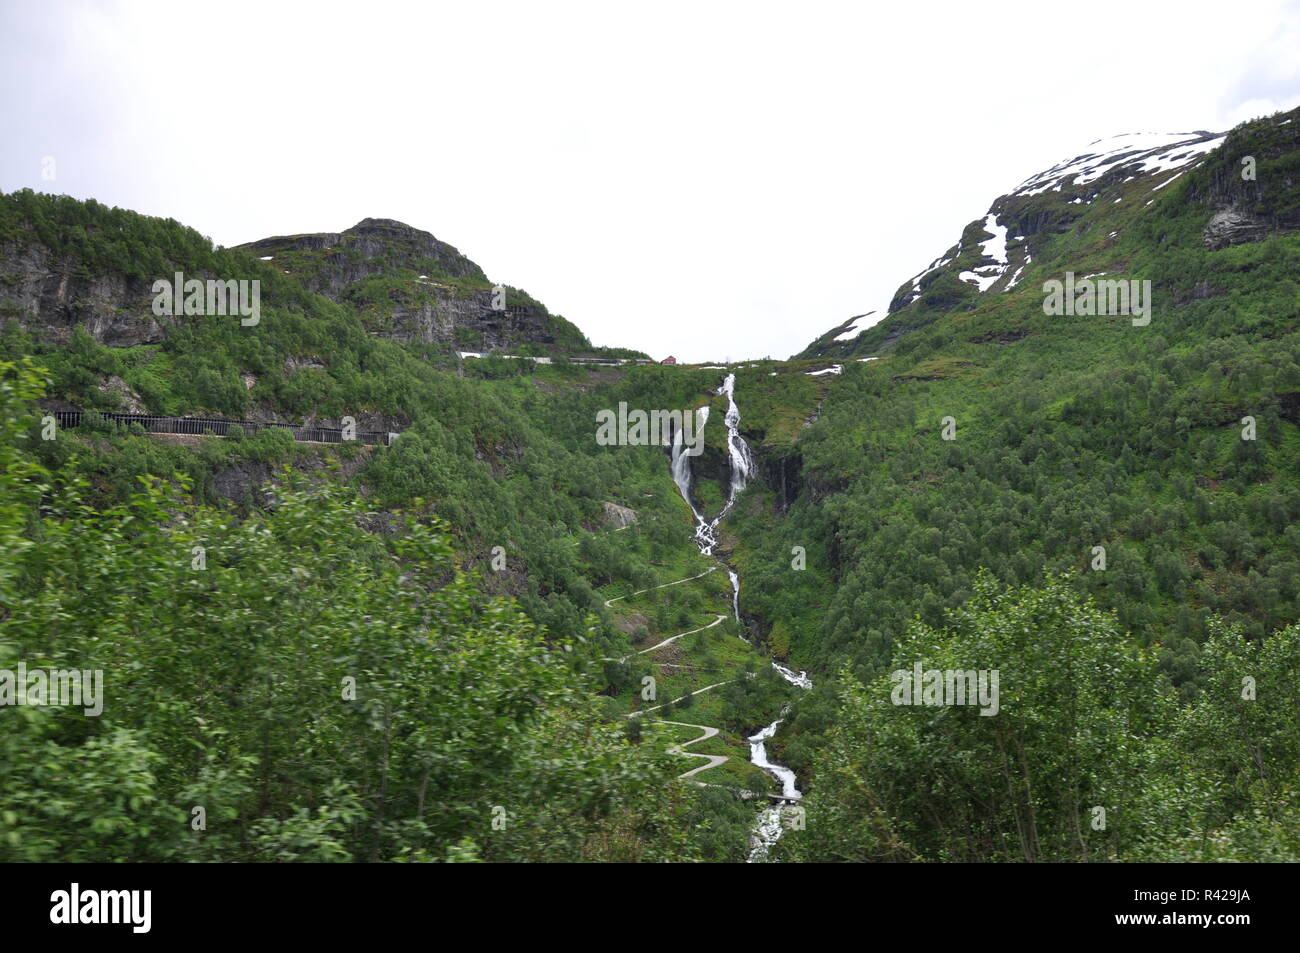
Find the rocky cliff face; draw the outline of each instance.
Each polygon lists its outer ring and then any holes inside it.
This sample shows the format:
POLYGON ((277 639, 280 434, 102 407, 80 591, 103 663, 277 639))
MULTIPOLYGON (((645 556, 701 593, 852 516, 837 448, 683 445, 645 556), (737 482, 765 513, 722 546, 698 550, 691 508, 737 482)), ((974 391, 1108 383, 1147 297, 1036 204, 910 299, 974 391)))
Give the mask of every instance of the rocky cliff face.
POLYGON ((541 304, 530 301, 510 301, 508 293, 504 309, 494 309, 492 290, 466 291, 446 286, 429 285, 408 294, 394 294, 386 311, 365 316, 371 330, 397 340, 449 345, 459 344, 475 351, 507 350, 520 344, 580 346, 584 343, 569 333, 573 326, 549 314, 541 304))
POLYGON ((1213 213, 1203 232, 1205 246, 1215 250, 1300 229, 1300 110, 1274 118, 1258 120, 1230 132, 1222 148, 1208 159, 1202 178, 1189 185, 1188 200, 1208 207, 1213 213))
POLYGON ((452 278, 471 279, 486 283, 487 279, 481 268, 450 245, 437 239, 431 234, 394 220, 368 218, 340 233, 309 234, 261 239, 238 247, 259 257, 281 263, 282 268, 296 275, 299 281, 311 290, 338 301, 351 286, 371 276, 409 270, 452 278))
POLYGON ((423 231, 394 220, 369 218, 342 232, 267 238, 238 247, 292 276, 310 290, 355 308, 371 332, 396 339, 482 351, 510 348, 522 344, 585 347, 586 339, 574 326, 522 292, 508 288, 498 295, 482 269, 452 246, 423 231))
POLYGON ((43 245, 2 242, 0 246, 0 322, 11 315, 23 329, 45 343, 60 343, 67 340, 76 326, 83 325, 101 343, 112 346, 128 346, 161 342, 164 329, 152 312, 151 280, 112 273, 87 274, 68 259, 57 256, 43 245))
MULTIPOLYGON (((393 339, 477 351, 518 348, 522 345, 582 349, 590 344, 576 327, 518 289, 504 288, 499 295, 479 266, 433 235, 389 219, 367 219, 345 232, 269 238, 239 247, 306 289, 353 308, 370 332, 393 339)), ((153 280, 172 277, 172 267, 159 258, 159 274, 128 273, 101 265, 89 265, 75 254, 52 250, 29 233, 0 240, 0 324, 11 317, 43 344, 62 344, 80 324, 101 344, 118 347, 161 343, 172 318, 153 315, 153 280)), ((172 262, 190 278, 210 279, 228 277, 172 262)), ((263 297, 263 306, 276 306, 274 297, 263 297)))

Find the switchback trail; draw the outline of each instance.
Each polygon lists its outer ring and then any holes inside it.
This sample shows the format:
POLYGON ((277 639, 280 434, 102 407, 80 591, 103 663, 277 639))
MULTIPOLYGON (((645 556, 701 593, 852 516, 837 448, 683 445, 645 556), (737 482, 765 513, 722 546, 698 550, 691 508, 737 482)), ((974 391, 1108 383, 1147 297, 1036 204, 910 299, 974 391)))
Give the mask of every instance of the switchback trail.
MULTIPOLYGON (((714 621, 706 625, 670 637, 645 649, 640 650, 633 654, 646 654, 668 645, 685 636, 712 628, 726 619, 725 614, 718 614, 714 621)), ((613 661, 624 662, 633 656, 629 655, 619 658, 603 658, 599 661, 613 661)))
POLYGON ((700 574, 672 582, 637 591, 627 595, 612 598, 604 602, 605 607, 612 607, 613 603, 642 593, 672 586, 700 578, 716 570, 719 566, 715 565, 710 567, 700 574))
POLYGON ((703 758, 706 763, 689 770, 677 777, 682 780, 690 778, 696 774, 718 766, 728 760, 729 756, 710 755, 683 751, 686 747, 709 739, 719 734, 719 729, 708 726, 668 721, 661 721, 665 724, 698 729, 702 731, 701 735, 689 741, 680 743, 669 748, 668 752, 688 757, 703 758))
MULTIPOLYGON (((677 779, 686 780, 697 774, 716 767, 730 759, 725 755, 707 755, 684 751, 685 747, 707 740, 719 734, 719 729, 709 726, 677 722, 661 721, 661 723, 693 728, 703 732, 700 736, 669 748, 667 752, 685 757, 705 759, 706 763, 679 774, 677 779)), ((672 636, 634 654, 638 655, 650 653, 666 646, 685 636, 715 627, 728 617, 724 614, 718 614, 711 623, 672 636)), ((621 600, 647 592, 677 585, 700 578, 714 571, 719 567, 715 564, 699 574, 606 600, 604 604, 607 608, 621 600)), ((665 703, 629 713, 626 717, 631 718, 641 716, 664 707, 665 703)), ((729 679, 703 687, 687 695, 694 696, 733 681, 729 679)), ((617 658, 603 658, 599 660, 624 662, 633 655, 617 658)), ((688 696, 684 695, 671 701, 675 704, 688 696)))
MULTIPOLYGON (((728 679, 707 686, 674 699, 669 700, 675 705, 689 696, 693 696, 698 695, 717 687, 735 681, 734 679, 728 679)), ((629 713, 626 717, 630 718, 642 715, 662 708, 667 702, 646 709, 640 710, 629 713)), ((702 728, 706 726, 693 725, 690 727, 698 727, 702 728)))

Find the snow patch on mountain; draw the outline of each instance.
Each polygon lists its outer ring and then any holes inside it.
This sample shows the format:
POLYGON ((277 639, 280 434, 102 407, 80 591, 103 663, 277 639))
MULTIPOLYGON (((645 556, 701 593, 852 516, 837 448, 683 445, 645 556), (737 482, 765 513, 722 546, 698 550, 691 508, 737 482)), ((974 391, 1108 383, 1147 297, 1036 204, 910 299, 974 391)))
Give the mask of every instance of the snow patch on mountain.
POLYGON ((1006 286, 1005 290, 1009 290, 1015 287, 1018 283, 1028 261, 1020 265, 1006 286))
POLYGON ((861 315, 858 315, 851 319, 852 323, 832 339, 835 341, 847 341, 854 338, 867 328, 883 319, 887 314, 873 310, 861 315))
POLYGON ((1225 135, 1198 143, 1194 143, 1185 147, 1181 146, 1146 157, 1139 168, 1145 174, 1168 171, 1184 167, 1190 162, 1216 149, 1224 141, 1225 135))
POLYGON ((961 272, 959 276, 961 280, 976 284, 980 292, 985 291, 1004 275, 1008 267, 1007 248, 1007 228, 999 224, 995 214, 989 213, 986 217, 984 226, 985 230, 991 237, 981 243, 983 257, 992 259, 994 264, 980 264, 972 271, 961 272))
POLYGON ((1026 180, 1012 193, 1021 196, 1032 196, 1049 190, 1060 191, 1063 185, 1087 185, 1116 168, 1132 165, 1137 174, 1152 174, 1185 167, 1217 148, 1224 141, 1224 136, 1205 133, 1130 133, 1092 142, 1088 152, 1062 162, 1053 167, 1026 180))

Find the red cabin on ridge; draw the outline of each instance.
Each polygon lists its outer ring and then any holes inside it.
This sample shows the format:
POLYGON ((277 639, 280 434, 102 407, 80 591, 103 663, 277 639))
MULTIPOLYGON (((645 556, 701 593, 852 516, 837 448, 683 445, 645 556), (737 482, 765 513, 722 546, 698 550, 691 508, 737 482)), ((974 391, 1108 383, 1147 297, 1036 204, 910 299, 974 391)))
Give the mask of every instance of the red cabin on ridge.
POLYGON ((670 355, 661 361, 660 363, 664 365, 676 365, 677 361, 675 357, 670 355))

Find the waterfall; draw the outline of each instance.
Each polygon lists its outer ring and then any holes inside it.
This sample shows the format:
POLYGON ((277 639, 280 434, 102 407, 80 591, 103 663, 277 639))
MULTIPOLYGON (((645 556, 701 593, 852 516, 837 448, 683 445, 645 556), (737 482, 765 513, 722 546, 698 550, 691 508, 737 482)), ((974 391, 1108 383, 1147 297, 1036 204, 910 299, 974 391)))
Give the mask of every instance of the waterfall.
MULTIPOLYGON (((711 555, 717 542, 714 531, 718 521, 709 522, 696 506, 691 496, 692 474, 689 455, 684 448, 684 429, 678 429, 673 433, 671 452, 671 473, 680 493, 690 508, 696 520, 695 535, 696 543, 702 554, 711 555)), ((709 416, 708 405, 696 409, 696 434, 701 435, 709 416)))
MULTIPOLYGON (((671 453, 671 464, 673 479, 696 519, 695 540, 702 554, 711 556, 717 544, 717 527, 730 510, 745 487, 755 468, 751 450, 739 433, 740 414, 734 398, 735 376, 732 372, 714 394, 728 396, 728 407, 723 420, 726 427, 730 467, 729 490, 727 500, 718 515, 711 522, 697 509, 690 492, 692 478, 690 458, 685 451, 683 431, 674 432, 671 453)), ((709 415, 709 408, 705 406, 697 409, 697 433, 701 434, 709 415)), ((736 593, 735 606, 738 620, 738 585, 733 576, 733 588, 736 593)))
POLYGON ((732 585, 733 593, 733 612, 735 619, 739 624, 740 620, 738 608, 739 588, 739 579, 738 575, 734 570, 728 569, 728 574, 732 585))
POLYGON ((807 675, 807 673, 802 671, 797 674, 790 669, 774 661, 773 660, 772 666, 778 673, 790 683, 802 689, 810 689, 813 687, 811 679, 807 675))
MULTIPOLYGON (((692 477, 689 455, 685 452, 684 441, 684 428, 678 428, 673 432, 671 454, 671 470, 674 481, 683 497, 698 520, 704 519, 691 499, 690 492, 692 477)), ((709 409, 707 405, 696 409, 695 434, 701 434, 709 416, 709 409)))
MULTIPOLYGON (((752 451, 739 432, 740 414, 735 399, 735 372, 728 374, 715 395, 727 395, 728 405, 723 419, 726 427, 730 470, 728 497, 720 513, 711 522, 699 511, 691 497, 692 474, 689 456, 685 452, 683 431, 679 429, 673 435, 671 451, 671 473, 676 486, 691 510, 696 522, 695 539, 701 554, 712 556, 717 543, 717 527, 730 510, 756 470, 752 451)), ((750 862, 766 860, 770 849, 784 833, 783 812, 802 798, 794 771, 769 760, 765 743, 772 738, 788 712, 787 707, 776 721, 749 738, 751 762, 781 783, 781 797, 775 804, 760 811, 751 838, 750 862)), ((804 689, 813 687, 805 672, 797 673, 773 661, 773 668, 791 684, 804 689)), ((733 614, 739 623, 739 576, 728 566, 733 592, 733 614)), ((699 435, 708 417, 708 405, 696 410, 699 435)))
POLYGON ((799 800, 802 796, 796 785, 797 780, 793 771, 788 768, 771 762, 766 755, 765 742, 773 736, 784 718, 784 710, 782 716, 762 730, 748 739, 751 749, 751 762, 766 771, 778 780, 782 786, 782 798, 789 800, 799 800))
POLYGON ((749 863, 766 861, 771 847, 778 841, 784 832, 783 813, 788 806, 799 801, 803 797, 796 784, 796 776, 790 769, 769 760, 764 743, 773 736, 788 711, 788 707, 781 712, 781 717, 756 734, 748 738, 751 750, 751 762, 778 780, 782 785, 781 799, 774 804, 761 810, 754 828, 751 832, 751 849, 747 859, 749 863))
POLYGON ((719 395, 726 394, 728 401, 728 408, 723 419, 728 433, 727 439, 730 463, 730 483, 728 499, 722 511, 714 522, 715 527, 731 508, 739 494, 745 487, 755 468, 751 450, 739 433, 740 414, 734 398, 735 374, 730 372, 716 393, 719 395))

